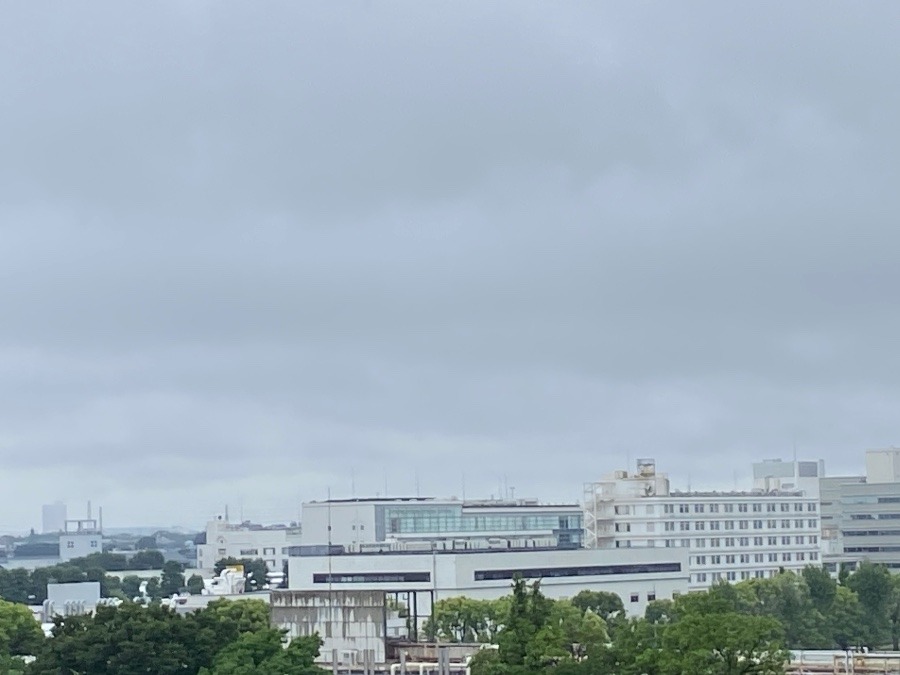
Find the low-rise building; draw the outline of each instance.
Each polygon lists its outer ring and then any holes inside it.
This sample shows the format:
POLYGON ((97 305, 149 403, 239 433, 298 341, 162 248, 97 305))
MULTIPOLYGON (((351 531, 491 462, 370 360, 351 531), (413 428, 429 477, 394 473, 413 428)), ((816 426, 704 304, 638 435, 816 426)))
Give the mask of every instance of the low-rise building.
MULTIPOLYGON (((669 599, 688 590, 688 551, 679 549, 585 549, 569 550, 525 548, 521 549, 403 550, 370 553, 349 551, 333 545, 328 551, 318 547, 303 548, 300 554, 289 559, 288 590, 321 592, 331 590, 359 592, 378 591, 398 594, 411 593, 427 596, 426 604, 445 598, 463 596, 479 599, 495 599, 508 595, 514 579, 519 576, 527 580, 540 580, 543 593, 552 598, 572 597, 584 589, 614 592, 621 597, 627 612, 634 615, 642 615, 648 602, 658 599, 669 599)), ((428 607, 423 608, 420 601, 419 614, 427 616, 428 607)))
POLYGON ((271 573, 281 573, 287 561, 289 549, 301 544, 300 527, 270 526, 257 525, 247 522, 234 524, 221 517, 207 523, 204 543, 196 546, 196 564, 200 570, 212 570, 218 560, 230 557, 240 559, 263 559, 271 573))

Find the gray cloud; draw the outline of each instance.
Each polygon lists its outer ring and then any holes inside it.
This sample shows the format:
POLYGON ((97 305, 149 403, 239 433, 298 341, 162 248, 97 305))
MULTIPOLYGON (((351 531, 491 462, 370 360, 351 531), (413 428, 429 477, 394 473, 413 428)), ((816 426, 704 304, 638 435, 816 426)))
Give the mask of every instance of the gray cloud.
POLYGON ((750 460, 792 453, 825 458, 836 471, 858 470, 863 449, 897 442, 896 272, 900 95, 890 83, 900 50, 892 33, 900 12, 894 3, 869 3, 864 12, 837 4, 609 4, 359 3, 353 6, 197 2, 131 6, 103 2, 76 9, 10 6, 0 29, 0 435, 6 478, 2 527, 18 530, 37 521, 40 503, 57 499, 104 502, 109 522, 198 523, 230 502, 254 518, 287 520, 301 499, 360 492, 421 492, 491 494, 504 482, 549 499, 578 499, 582 482, 651 455, 680 483, 719 485, 747 477, 750 460))

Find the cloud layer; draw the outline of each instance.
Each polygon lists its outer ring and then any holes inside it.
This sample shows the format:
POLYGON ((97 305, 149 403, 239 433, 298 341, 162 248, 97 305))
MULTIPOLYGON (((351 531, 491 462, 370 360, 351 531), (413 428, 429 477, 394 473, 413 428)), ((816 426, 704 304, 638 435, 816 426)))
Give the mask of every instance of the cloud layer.
POLYGON ((83 7, 10 6, 0 29, 0 447, 4 465, 1 529, 39 526, 39 505, 57 499, 104 504, 109 524, 198 524, 228 504, 262 521, 295 518, 302 499, 377 493, 498 494, 504 484, 550 500, 579 500, 582 483, 649 455, 680 484, 728 486, 758 459, 781 456, 823 457, 833 472, 860 471, 864 449, 898 442, 898 306, 900 94, 893 84, 900 49, 894 35, 900 7, 887 1, 858 8, 826 3, 627 3, 384 3, 320 4, 160 3, 141 7, 99 2, 83 7))

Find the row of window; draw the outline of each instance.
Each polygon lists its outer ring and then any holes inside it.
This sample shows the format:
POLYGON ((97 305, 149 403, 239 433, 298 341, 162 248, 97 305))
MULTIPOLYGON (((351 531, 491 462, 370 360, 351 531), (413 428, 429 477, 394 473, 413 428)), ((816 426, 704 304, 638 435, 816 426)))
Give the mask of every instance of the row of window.
POLYGON ((396 508, 385 510, 385 530, 392 534, 411 534, 451 532, 474 532, 556 530, 579 529, 583 528, 583 517, 579 514, 481 515, 461 513, 457 510, 429 510, 396 508))
POLYGON ((702 572, 692 575, 692 581, 696 583, 714 582, 724 580, 730 581, 745 580, 752 578, 771 578, 779 574, 779 569, 770 569, 768 570, 738 571, 716 572, 702 572))
POLYGON ((717 554, 693 556, 693 563, 697 565, 746 564, 751 563, 751 555, 753 563, 774 562, 791 562, 795 561, 802 562, 807 560, 818 561, 818 552, 813 552, 789 552, 777 553, 733 554, 721 555, 717 554))
MULTIPOLYGON (((560 567, 548 567, 517 569, 474 570, 474 581, 511 580, 518 576, 528 579, 620 575, 636 575, 681 572, 681 564, 677 562, 667 563, 627 564, 560 567)), ((431 581, 431 572, 377 572, 373 573, 313 573, 313 583, 427 583, 431 581)))
MULTIPOLYGON (((780 520, 772 519, 767 520, 755 519, 757 520, 699 521, 681 521, 677 523, 677 531, 698 531, 745 530, 752 529, 756 530, 767 529, 818 529, 818 519, 784 519, 780 520)), ((631 532, 631 523, 616 523, 615 527, 616 531, 631 532)), ((664 526, 664 531, 676 531, 676 521, 665 521, 664 526)), ((647 531, 651 532, 655 531, 655 523, 647 523, 647 531)))
MULTIPOLYGON (((756 537, 694 538, 673 539, 637 541, 633 545, 632 540, 616 540, 615 548, 628 548, 645 546, 651 548, 655 547, 712 548, 723 548, 744 547, 751 546, 767 546, 790 545, 792 538, 787 536, 780 537, 775 536, 763 537, 756 537)), ((793 537, 793 543, 801 545, 816 545, 820 542, 818 535, 802 535, 793 537)))
MULTIPOLYGON (((731 513, 735 512, 742 513, 754 512, 785 513, 793 512, 797 513, 805 511, 817 512, 817 504, 813 502, 804 502, 783 503, 769 503, 765 504, 759 503, 740 503, 736 504, 726 503, 721 505, 721 513, 731 513)), ((665 504, 663 513, 720 513, 720 505, 715 503, 710 504, 696 503, 692 505, 688 504, 673 504, 665 504)), ((648 514, 653 512, 648 509, 648 514)))

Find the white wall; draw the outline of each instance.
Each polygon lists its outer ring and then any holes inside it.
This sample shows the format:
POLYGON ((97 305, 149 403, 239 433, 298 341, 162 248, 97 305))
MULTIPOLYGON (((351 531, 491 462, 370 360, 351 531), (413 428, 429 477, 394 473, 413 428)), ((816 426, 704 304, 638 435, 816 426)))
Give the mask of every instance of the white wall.
POLYGON ((302 504, 303 545, 311 545, 373 543, 377 541, 375 522, 376 504, 371 502, 354 502, 310 502, 302 504), (329 521, 331 526, 330 538, 328 530, 329 521))
POLYGON ((291 530, 277 529, 254 530, 216 520, 207 523, 207 544, 197 546, 196 556, 198 569, 212 570, 217 561, 226 557, 261 559, 265 561, 270 572, 280 573, 287 558, 286 547, 300 544, 300 536, 291 530))
POLYGON ((649 599, 671 598, 674 593, 683 593, 688 591, 687 551, 675 549, 612 550, 583 549, 568 551, 505 551, 466 553, 349 555, 326 557, 293 557, 289 563, 289 589, 294 590, 336 590, 355 591, 378 590, 434 590, 436 599, 462 595, 486 599, 498 598, 509 594, 513 579, 475 580, 475 571, 596 566, 670 562, 680 564, 680 571, 645 574, 607 574, 591 576, 543 577, 540 585, 547 596, 555 598, 570 597, 585 589, 610 591, 620 595, 629 614, 642 615, 649 599), (404 582, 400 581, 375 581, 314 583, 314 574, 349 575, 361 574, 428 573, 429 580, 404 582))
POLYGON ((60 558, 63 562, 97 553, 103 552, 103 539, 101 534, 97 533, 66 533, 60 535, 59 541, 60 551, 60 558))
POLYGON ((900 482, 900 449, 890 448, 891 449, 872 450, 866 451, 866 475, 868 483, 893 483, 900 482))

